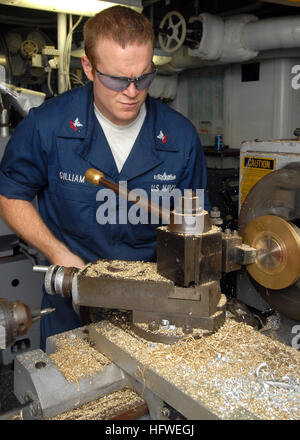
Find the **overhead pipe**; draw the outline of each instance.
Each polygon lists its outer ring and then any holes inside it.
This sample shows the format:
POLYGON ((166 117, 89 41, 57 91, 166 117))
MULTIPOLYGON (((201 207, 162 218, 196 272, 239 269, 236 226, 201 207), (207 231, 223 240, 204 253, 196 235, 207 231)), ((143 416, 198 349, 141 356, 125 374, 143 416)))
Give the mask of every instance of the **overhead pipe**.
POLYGON ((200 41, 195 43, 194 48, 190 48, 183 46, 172 54, 172 61, 159 69, 159 73, 163 74, 178 73, 182 70, 204 66, 243 62, 259 57, 262 60, 264 51, 288 49, 296 49, 300 47, 300 16, 280 17, 259 20, 254 14, 243 14, 233 16, 227 19, 207 13, 203 13, 196 17, 192 17, 189 22, 192 23, 199 21, 202 27, 202 33, 200 41))
POLYGON ((255 51, 259 51, 277 49, 286 49, 295 48, 300 46, 300 16, 289 16, 287 17, 282 17, 270 18, 250 23, 246 26, 244 28, 241 36, 246 47, 255 51))

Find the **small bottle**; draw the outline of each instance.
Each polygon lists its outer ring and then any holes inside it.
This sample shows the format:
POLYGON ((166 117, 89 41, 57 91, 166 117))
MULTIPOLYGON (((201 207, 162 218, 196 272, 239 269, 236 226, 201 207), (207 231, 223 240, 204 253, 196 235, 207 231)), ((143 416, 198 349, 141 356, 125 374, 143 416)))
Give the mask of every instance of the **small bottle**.
POLYGON ((215 138, 215 145, 217 149, 217 151, 222 151, 223 147, 223 136, 221 135, 216 135, 215 138))

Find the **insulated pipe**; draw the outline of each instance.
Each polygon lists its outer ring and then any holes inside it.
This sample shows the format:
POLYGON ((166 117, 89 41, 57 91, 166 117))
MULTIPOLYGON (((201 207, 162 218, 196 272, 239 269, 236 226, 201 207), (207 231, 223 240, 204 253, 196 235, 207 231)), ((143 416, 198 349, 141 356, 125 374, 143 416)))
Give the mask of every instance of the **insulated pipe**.
POLYGON ((259 51, 275 49, 282 49, 295 48, 300 46, 300 16, 290 16, 286 17, 279 17, 260 20, 248 24, 243 28, 242 37, 243 42, 246 47, 255 51, 259 51))
POLYGON ((201 22, 203 30, 201 39, 196 47, 192 49, 184 46, 172 54, 172 60, 167 64, 159 68, 159 73, 168 75, 180 72, 185 69, 213 65, 223 65, 229 63, 233 63, 244 62, 258 57, 263 59, 264 51, 267 55, 269 50, 285 50, 296 49, 300 47, 300 16, 279 17, 260 20, 254 15, 250 14, 243 14, 224 19, 206 13, 204 13, 190 19, 190 23, 197 21, 201 22))
POLYGON ((63 55, 65 47, 67 34, 67 15, 64 13, 58 13, 57 16, 57 34, 58 48, 60 56, 60 59, 58 69, 58 93, 60 94, 66 91, 66 87, 65 74, 64 70, 65 68, 63 60, 63 55))
POLYGON ((190 19, 191 22, 197 20, 201 21, 203 30, 201 39, 198 46, 194 49, 188 49, 188 55, 199 57, 210 62, 222 63, 239 62, 246 61, 257 56, 258 52, 253 50, 245 44, 242 38, 243 31, 249 24, 258 20, 258 18, 251 14, 247 14, 237 15, 224 20, 220 17, 216 17, 210 14, 204 13, 197 18, 190 19))
POLYGON ((201 59, 215 60, 219 59, 221 55, 223 50, 223 46, 225 31, 225 25, 224 20, 220 17, 207 13, 203 13, 196 17, 192 17, 189 22, 192 23, 199 21, 201 22, 202 30, 202 36, 200 41, 199 46, 195 51, 191 49, 189 52, 192 55, 194 51, 197 54, 201 54, 201 59))

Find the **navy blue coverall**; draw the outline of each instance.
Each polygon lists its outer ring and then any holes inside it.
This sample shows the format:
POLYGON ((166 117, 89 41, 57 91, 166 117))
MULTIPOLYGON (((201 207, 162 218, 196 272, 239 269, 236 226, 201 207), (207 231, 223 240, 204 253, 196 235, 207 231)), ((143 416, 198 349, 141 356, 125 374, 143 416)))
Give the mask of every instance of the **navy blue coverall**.
MULTIPOLYGON (((202 147, 196 130, 189 120, 163 103, 148 96, 146 100, 147 113, 144 123, 127 160, 119 173, 109 146, 94 112, 93 92, 92 83, 85 85, 48 100, 39 107, 31 110, 26 118, 18 124, 7 146, 0 168, 0 193, 9 198, 32 201, 37 194, 40 215, 53 234, 86 262, 92 262, 101 258, 123 260, 156 261, 156 232, 157 224, 124 224, 114 223, 100 224, 96 214, 101 203, 98 192, 101 187, 95 187, 84 178, 87 168, 95 168, 103 172, 106 178, 117 183, 121 181, 126 182, 129 190, 138 188, 146 191, 149 197, 158 190, 166 194, 175 187, 181 190, 206 188, 206 168, 202 147)), ((70 301, 44 293, 42 307, 55 307, 56 311, 41 320, 41 345, 43 349, 47 337, 82 325, 70 301)), ((119 199, 117 198, 116 214, 118 214, 119 199)), ((206 198, 206 209, 210 206, 206 198)))

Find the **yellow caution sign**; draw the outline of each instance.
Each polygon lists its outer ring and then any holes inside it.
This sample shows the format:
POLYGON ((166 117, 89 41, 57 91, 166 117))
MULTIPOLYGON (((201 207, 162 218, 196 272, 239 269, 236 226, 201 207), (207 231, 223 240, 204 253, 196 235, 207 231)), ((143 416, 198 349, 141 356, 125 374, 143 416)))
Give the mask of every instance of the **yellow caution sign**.
POLYGON ((254 185, 263 177, 276 169, 276 159, 272 158, 260 157, 247 155, 243 157, 241 165, 241 189, 240 187, 241 195, 241 205, 243 204, 246 197, 254 185))

